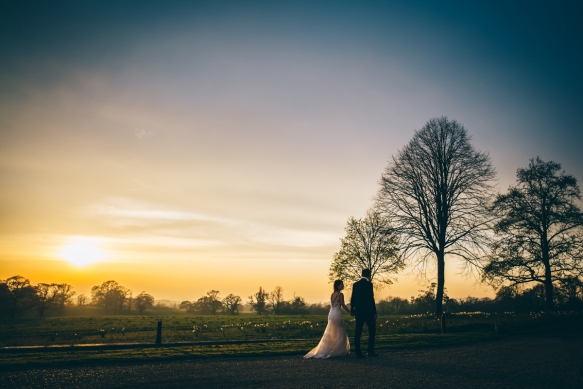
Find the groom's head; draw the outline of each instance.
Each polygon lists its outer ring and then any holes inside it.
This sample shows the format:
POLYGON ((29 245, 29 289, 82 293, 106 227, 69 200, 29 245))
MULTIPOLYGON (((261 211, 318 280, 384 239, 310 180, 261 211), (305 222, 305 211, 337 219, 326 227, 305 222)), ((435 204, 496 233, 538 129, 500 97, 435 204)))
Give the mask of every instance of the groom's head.
POLYGON ((364 277, 368 279, 370 279, 371 275, 371 270, 369 269, 363 269, 362 272, 362 277, 364 277))

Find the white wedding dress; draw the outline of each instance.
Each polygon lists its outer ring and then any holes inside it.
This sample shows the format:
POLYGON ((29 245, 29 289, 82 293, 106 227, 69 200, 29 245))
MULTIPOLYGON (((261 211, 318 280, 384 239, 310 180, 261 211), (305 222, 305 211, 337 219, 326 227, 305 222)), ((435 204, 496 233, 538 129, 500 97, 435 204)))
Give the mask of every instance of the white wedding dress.
POLYGON ((328 323, 325 331, 318 345, 303 357, 308 358, 324 359, 332 357, 341 357, 349 354, 350 350, 350 346, 345 324, 341 312, 341 296, 339 293, 333 302, 331 300, 331 307, 328 318, 328 323))

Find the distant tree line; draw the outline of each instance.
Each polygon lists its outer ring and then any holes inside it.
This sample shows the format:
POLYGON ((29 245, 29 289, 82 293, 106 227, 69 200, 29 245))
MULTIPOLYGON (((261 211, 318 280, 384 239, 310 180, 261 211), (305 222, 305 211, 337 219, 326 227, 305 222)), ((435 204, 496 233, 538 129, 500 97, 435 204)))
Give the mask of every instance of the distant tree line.
POLYGON ((143 291, 137 296, 133 298, 131 290, 121 285, 116 281, 111 280, 91 288, 91 301, 93 305, 99 306, 105 309, 110 310, 115 314, 124 309, 130 311, 135 308, 139 313, 143 313, 145 310, 153 307, 155 300, 153 296, 143 291))
MULTIPOLYGON (((315 304, 308 304, 303 297, 295 296, 290 300, 285 300, 282 287, 278 286, 270 293, 259 287, 259 291, 249 297, 248 303, 252 310, 259 315, 268 314, 294 315, 295 314, 327 314, 329 309, 329 305, 317 303, 315 304)), ((241 297, 231 294, 221 299, 219 290, 211 290, 205 295, 194 301, 184 301, 180 304, 180 308, 192 313, 201 314, 226 314, 235 315, 239 314, 243 304, 241 297)))
POLYGON ((259 289, 256 293, 248 297, 249 304, 257 314, 267 314, 272 313, 278 315, 309 314, 318 306, 316 305, 308 305, 304 298, 294 295, 291 300, 284 300, 283 287, 276 286, 272 292, 268 292, 261 287, 259 289))
MULTIPOLYGON (((482 312, 501 313, 508 312, 523 313, 544 311, 546 306, 545 290, 544 285, 540 284, 526 289, 515 286, 503 286, 499 288, 494 298, 478 298, 469 296, 465 298, 450 298, 445 289, 443 301, 444 311, 452 313, 467 312, 482 312)), ((434 310, 436 295, 436 283, 431 283, 425 290, 421 290, 419 295, 409 299, 397 297, 388 297, 377 302, 377 309, 380 314, 419 314, 430 313, 434 310)), ((577 278, 569 278, 561 282, 555 290, 554 303, 557 309, 564 311, 583 311, 583 283, 577 278)))
MULTIPOLYGON (((46 312, 61 313, 64 307, 72 304, 75 293, 69 284, 44 284, 31 285, 29 280, 21 276, 14 276, 0 282, 0 318, 13 318, 32 312, 43 318, 46 312)), ((520 288, 515 285, 504 285, 499 288, 494 298, 478 298, 469 296, 465 298, 450 298, 444 288, 443 303, 444 312, 538 312, 546 309, 546 292, 543 283, 527 288, 520 288)), ((261 286, 255 294, 249 296, 248 304, 255 313, 262 315, 272 314, 283 315, 328 314, 330 307, 329 303, 308 304, 304 298, 294 295, 292 299, 285 300, 282 287, 278 286, 271 292, 265 291, 261 286)), ((114 281, 110 280, 92 288, 90 304, 116 314, 134 310, 141 313, 148 309, 155 308, 155 298, 144 291, 134 298, 131 291, 114 281)), ((378 314, 422 314, 432 312, 436 299, 436 283, 431 283, 427 288, 409 299, 391 296, 377 301, 378 314)), ((183 301, 178 308, 193 314, 221 314, 238 315, 242 307, 242 297, 230 294, 221 299, 219 291, 212 290, 195 301, 183 301)), ((554 290, 554 305, 557 309, 565 311, 583 311, 583 282, 577 277, 567 277, 556 283, 554 290)), ((77 305, 81 306, 88 305, 86 296, 80 293, 77 297, 77 305)))
POLYGON ((17 275, 4 280, 0 280, 0 314, 4 317, 8 317, 13 318, 33 310, 37 311, 40 317, 44 317, 45 313, 50 310, 60 312, 66 304, 70 303, 75 293, 72 289, 71 285, 64 283, 40 283, 36 285, 32 285, 29 280, 21 276, 17 275))
MULTIPOLYGON (((40 283, 36 285, 32 285, 29 280, 24 277, 17 275, 4 280, 0 280, 0 313, 1 317, 15 318, 36 311, 41 319, 48 310, 57 313, 61 313, 64 307, 73 303, 73 298, 76 294, 71 285, 64 283, 40 283)), ((154 306, 154 297, 143 291, 133 299, 131 290, 120 285, 115 281, 106 281, 100 285, 94 286, 91 291, 91 305, 101 307, 116 314, 124 309, 128 311, 134 309, 140 313, 154 306)), ((87 298, 84 294, 78 294, 77 299, 77 305, 81 306, 88 305, 87 298)))
POLYGON ((187 312, 203 314, 216 314, 220 313, 237 314, 239 313, 241 298, 232 294, 230 294, 222 300, 219 296, 220 292, 216 290, 211 290, 205 295, 195 301, 183 301, 180 305, 180 309, 185 309, 187 312))

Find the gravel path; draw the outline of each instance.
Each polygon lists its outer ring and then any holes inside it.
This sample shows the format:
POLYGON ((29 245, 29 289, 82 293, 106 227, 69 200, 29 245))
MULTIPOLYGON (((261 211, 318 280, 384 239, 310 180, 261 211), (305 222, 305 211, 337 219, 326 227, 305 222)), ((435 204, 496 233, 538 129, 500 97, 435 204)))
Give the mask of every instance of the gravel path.
POLYGON ((378 358, 357 359, 353 356, 328 360, 303 360, 301 356, 196 359, 166 362, 117 365, 97 365, 63 368, 34 369, 0 373, 0 387, 25 388, 122 388, 130 387, 151 388, 307 388, 489 388, 583 388, 583 337, 522 337, 448 348, 382 351, 378 358))

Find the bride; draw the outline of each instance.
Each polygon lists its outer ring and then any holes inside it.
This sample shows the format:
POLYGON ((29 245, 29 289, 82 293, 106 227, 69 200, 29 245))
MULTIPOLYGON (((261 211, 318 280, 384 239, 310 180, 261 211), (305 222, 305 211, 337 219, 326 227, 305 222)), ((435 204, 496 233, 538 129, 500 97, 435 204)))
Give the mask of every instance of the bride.
POLYGON ((312 358, 323 359, 333 357, 338 357, 348 355, 350 350, 350 346, 345 324, 342 316, 341 307, 350 313, 344 301, 344 296, 341 291, 344 289, 343 280, 336 280, 334 283, 334 291, 331 297, 331 306, 328 318, 328 324, 323 335, 321 340, 317 346, 304 356, 304 358, 312 358))

